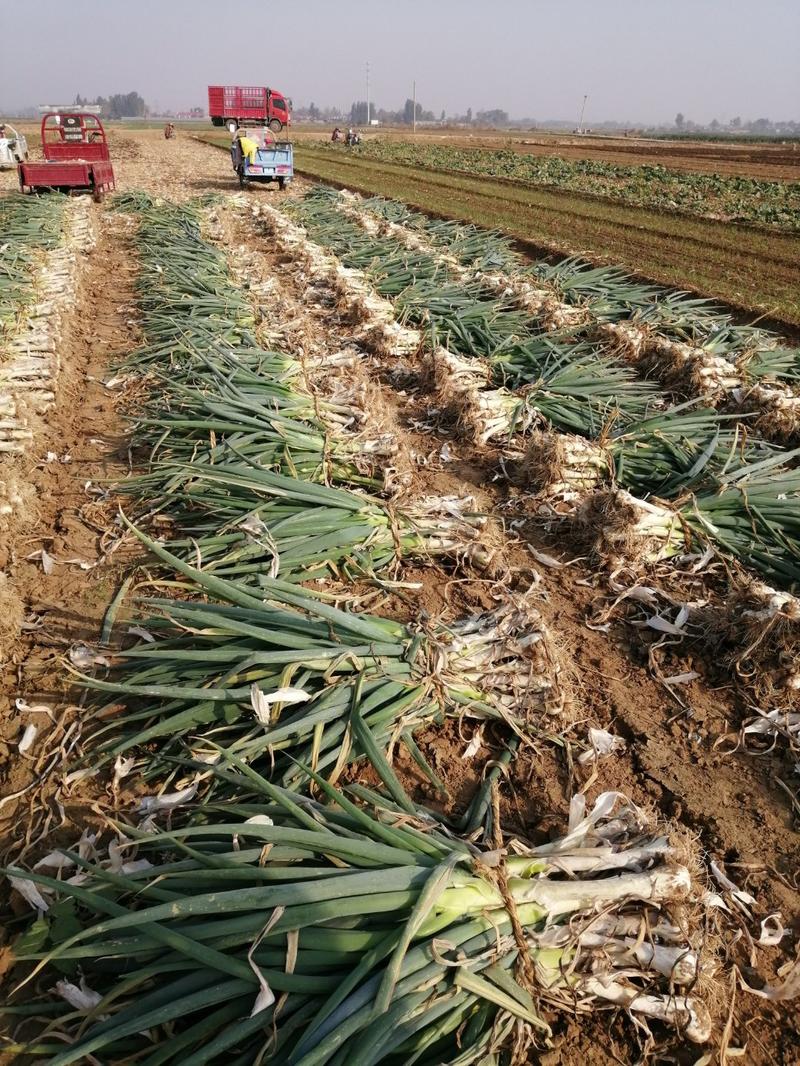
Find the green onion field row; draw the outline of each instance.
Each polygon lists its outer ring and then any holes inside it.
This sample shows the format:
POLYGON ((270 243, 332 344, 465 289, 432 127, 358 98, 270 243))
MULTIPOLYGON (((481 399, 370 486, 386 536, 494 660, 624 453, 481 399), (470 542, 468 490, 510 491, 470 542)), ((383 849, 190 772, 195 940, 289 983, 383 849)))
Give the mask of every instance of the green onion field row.
MULTIPOLYGON (((341 212, 337 193, 320 188, 292 211, 314 240, 334 251, 346 266, 365 270, 380 294, 393 299, 400 320, 423 328, 432 347, 443 346, 458 358, 489 360, 496 383, 524 389, 521 396, 504 390, 492 415, 507 427, 531 425, 530 411, 560 431, 611 441, 609 456, 617 484, 630 492, 676 501, 676 516, 659 512, 656 521, 647 520, 647 535, 670 542, 678 527, 687 529, 784 587, 793 587, 800 576, 800 475, 794 465, 795 456, 746 433, 736 419, 696 405, 669 406, 669 398, 651 383, 643 381, 619 359, 609 356, 571 329, 566 336, 543 330, 536 320, 485 289, 478 280, 470 284, 448 278, 447 267, 439 257, 409 248, 390 236, 373 236, 341 212)), ((490 235, 494 255, 498 237, 490 235)))
MULTIPOLYGON (((62 339, 62 316, 74 298, 79 254, 92 246, 94 239, 90 217, 85 204, 73 202, 62 196, 39 198, 16 195, 0 199, 0 426, 0 459, 26 452, 34 436, 30 418, 42 415, 54 401, 60 365, 60 343, 62 339)), ((0 516, 13 514, 21 502, 13 473, 0 464, 0 516)))

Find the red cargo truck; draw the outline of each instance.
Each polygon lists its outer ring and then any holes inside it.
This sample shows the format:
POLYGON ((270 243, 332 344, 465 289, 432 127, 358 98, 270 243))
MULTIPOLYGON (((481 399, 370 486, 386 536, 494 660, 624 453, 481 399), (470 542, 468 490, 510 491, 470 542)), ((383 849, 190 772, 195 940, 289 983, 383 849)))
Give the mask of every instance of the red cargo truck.
POLYGON ((209 114, 214 125, 219 126, 227 125, 232 133, 238 126, 250 124, 268 125, 277 134, 290 125, 290 104, 282 93, 276 90, 264 87, 226 86, 208 86, 209 114))

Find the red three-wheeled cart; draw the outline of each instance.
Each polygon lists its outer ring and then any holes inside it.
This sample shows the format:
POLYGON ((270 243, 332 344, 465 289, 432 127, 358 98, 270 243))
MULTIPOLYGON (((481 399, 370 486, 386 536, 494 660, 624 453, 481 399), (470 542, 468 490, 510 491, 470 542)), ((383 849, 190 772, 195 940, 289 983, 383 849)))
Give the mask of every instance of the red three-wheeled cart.
POLYGON ((44 162, 22 161, 18 167, 20 187, 23 193, 46 189, 52 189, 64 192, 90 192, 96 200, 101 200, 106 192, 116 187, 105 130, 99 118, 94 114, 49 112, 42 117, 41 136, 44 162))

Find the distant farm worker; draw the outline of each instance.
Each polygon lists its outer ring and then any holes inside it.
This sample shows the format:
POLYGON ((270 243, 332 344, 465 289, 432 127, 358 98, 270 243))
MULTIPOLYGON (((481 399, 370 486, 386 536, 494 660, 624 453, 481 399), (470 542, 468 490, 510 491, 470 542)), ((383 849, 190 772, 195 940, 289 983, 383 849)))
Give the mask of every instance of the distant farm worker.
POLYGON ((172 139, 174 135, 175 127, 171 122, 167 122, 164 127, 164 135, 165 139, 172 139))
POLYGON ((342 139, 342 133, 340 127, 335 127, 332 134, 331 139, 332 142, 340 142, 342 139))
POLYGON ((346 137, 345 142, 347 146, 351 146, 353 142, 354 133, 352 128, 349 128, 346 137))

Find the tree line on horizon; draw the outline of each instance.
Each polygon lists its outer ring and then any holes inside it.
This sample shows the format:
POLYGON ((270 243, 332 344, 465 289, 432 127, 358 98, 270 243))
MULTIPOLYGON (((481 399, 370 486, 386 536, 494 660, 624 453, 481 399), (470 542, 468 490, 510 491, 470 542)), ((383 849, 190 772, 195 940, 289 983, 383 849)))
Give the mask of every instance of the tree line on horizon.
POLYGON ((93 100, 77 94, 74 101, 75 106, 100 106, 102 117, 111 119, 132 118, 142 118, 147 116, 149 110, 143 97, 136 91, 122 94, 114 94, 108 97, 98 96, 93 100))
MULTIPOLYGON (((768 136, 800 136, 800 120, 773 120, 763 117, 751 120, 736 116, 724 124, 715 118, 709 123, 695 122, 679 111, 672 125, 666 124, 639 125, 641 131, 675 131, 681 134, 730 134, 768 136)), ((537 119, 525 118, 512 120, 506 110, 499 108, 476 111, 469 107, 464 114, 447 115, 444 109, 437 115, 416 101, 416 122, 421 123, 435 123, 486 127, 515 126, 536 128, 537 119)), ((99 106, 104 119, 147 118, 151 109, 138 91, 91 98, 77 94, 73 102, 78 106, 99 106)), ((353 101, 348 112, 338 107, 319 107, 313 101, 306 107, 297 107, 294 112, 298 121, 346 122, 355 126, 368 125, 368 108, 366 100, 353 101)), ((385 125, 412 125, 415 118, 415 102, 408 97, 403 107, 397 110, 386 109, 371 101, 369 108, 369 118, 385 125)), ((609 120, 593 123, 594 129, 619 129, 628 124, 609 120)), ((565 124, 554 120, 541 123, 542 127, 565 124)), ((199 115, 203 109, 197 108, 193 112, 199 115)))
POLYGON ((773 121, 764 117, 753 120, 742 120, 741 116, 734 117, 727 123, 722 123, 715 118, 709 124, 697 123, 687 118, 682 112, 678 112, 675 119, 674 128, 680 133, 720 133, 767 135, 772 134, 779 135, 783 134, 796 135, 800 134, 800 121, 790 120, 773 121))
MULTIPOLYGON (((415 104, 412 98, 407 98, 403 107, 398 110, 386 109, 373 102, 368 105, 366 100, 353 101, 348 112, 336 107, 319 108, 313 101, 307 108, 297 108, 294 112, 298 120, 333 122, 338 121, 349 121, 350 125, 362 126, 368 124, 368 111, 370 120, 376 120, 385 125, 412 125, 415 118, 415 104)), ((498 126, 508 124, 510 120, 507 111, 497 108, 475 113, 469 107, 464 115, 447 116, 444 109, 437 115, 416 101, 416 121, 420 123, 447 122, 464 125, 498 126)))

